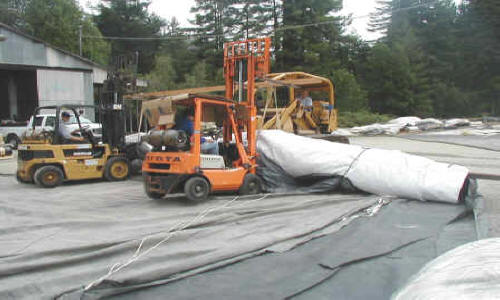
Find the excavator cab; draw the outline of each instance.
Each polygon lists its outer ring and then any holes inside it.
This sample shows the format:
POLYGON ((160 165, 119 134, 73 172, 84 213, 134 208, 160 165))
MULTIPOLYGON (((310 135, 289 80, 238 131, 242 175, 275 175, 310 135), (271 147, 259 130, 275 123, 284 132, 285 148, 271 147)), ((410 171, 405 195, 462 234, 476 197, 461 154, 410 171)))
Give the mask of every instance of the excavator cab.
POLYGON ((143 104, 143 112, 150 124, 157 127, 144 140, 154 149, 146 155, 142 168, 146 194, 151 198, 161 198, 167 194, 183 192, 189 201, 198 202, 205 201, 211 192, 237 191, 241 194, 253 194, 260 193, 262 189, 260 180, 256 174, 256 131, 257 125, 255 99, 255 79, 260 78, 269 72, 270 38, 263 38, 225 44, 224 58, 226 89, 225 97, 191 94, 173 96, 143 104), (203 136, 203 124, 214 123, 221 128, 222 136, 216 141, 218 150, 214 153, 211 148, 209 155, 206 151, 207 136, 203 136), (192 112, 192 128, 173 123, 186 124, 174 115, 176 111, 192 112), (182 150, 186 143, 185 136, 189 138, 189 150, 182 150))

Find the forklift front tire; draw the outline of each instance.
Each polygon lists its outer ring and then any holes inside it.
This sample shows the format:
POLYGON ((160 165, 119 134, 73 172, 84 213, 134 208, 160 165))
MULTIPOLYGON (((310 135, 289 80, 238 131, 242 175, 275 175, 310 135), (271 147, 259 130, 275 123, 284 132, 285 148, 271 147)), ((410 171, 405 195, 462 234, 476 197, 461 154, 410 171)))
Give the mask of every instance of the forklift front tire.
POLYGON ((210 188, 209 184, 207 180, 201 177, 190 177, 186 182, 184 186, 184 191, 188 200, 197 203, 205 201, 208 197, 209 192, 210 188))
POLYGON ((62 184, 64 178, 64 174, 60 168, 56 166, 42 166, 35 171, 34 175, 35 183, 41 187, 48 188, 53 188, 62 184))
POLYGON ((248 173, 244 178, 243 182, 239 190, 239 195, 249 195, 260 194, 262 191, 262 183, 260 179, 257 175, 250 173, 248 173))
POLYGON ((118 181, 125 180, 129 176, 129 172, 130 168, 129 163, 127 159, 122 157, 113 157, 107 160, 105 165, 104 176, 108 181, 118 181))

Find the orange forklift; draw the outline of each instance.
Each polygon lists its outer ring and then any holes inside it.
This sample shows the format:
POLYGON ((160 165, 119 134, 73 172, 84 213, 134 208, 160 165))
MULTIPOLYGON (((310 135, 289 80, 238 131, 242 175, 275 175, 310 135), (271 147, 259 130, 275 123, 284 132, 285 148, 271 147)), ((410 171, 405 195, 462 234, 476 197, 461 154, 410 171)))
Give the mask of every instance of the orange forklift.
POLYGON ((270 37, 227 43, 224 48, 224 69, 226 90, 225 97, 191 94, 180 95, 165 99, 180 110, 194 110, 193 133, 190 138, 184 133, 174 129, 157 131, 155 135, 162 137, 155 140, 152 151, 146 154, 142 169, 146 194, 151 198, 161 198, 167 194, 183 192, 189 201, 198 202, 205 201, 210 193, 226 191, 237 191, 241 194, 256 194, 262 192, 261 181, 256 174, 256 149, 257 109, 255 103, 255 78, 263 78, 270 70, 270 37), (218 154, 202 154, 202 124, 211 121, 217 123, 222 127, 222 142, 218 154))

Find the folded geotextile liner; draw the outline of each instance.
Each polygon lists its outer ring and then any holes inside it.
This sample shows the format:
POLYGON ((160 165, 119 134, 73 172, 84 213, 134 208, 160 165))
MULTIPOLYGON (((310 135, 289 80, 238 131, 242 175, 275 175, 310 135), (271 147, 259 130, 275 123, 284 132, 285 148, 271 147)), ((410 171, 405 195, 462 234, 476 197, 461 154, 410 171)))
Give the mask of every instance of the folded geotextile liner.
POLYGON ((287 176, 294 178, 319 177, 339 177, 347 179, 355 188, 370 193, 381 195, 394 196, 411 199, 458 203, 461 197, 469 171, 466 167, 436 162, 427 158, 406 154, 400 151, 392 150, 368 149, 353 145, 337 143, 303 137, 275 130, 259 131, 257 143, 257 151, 282 169, 287 176))
POLYGON ((261 254, 283 243, 301 244, 304 237, 333 228, 338 231, 338 223, 344 224, 362 211, 378 204, 380 197, 357 195, 312 195, 266 196, 260 195, 236 198, 232 196, 211 197, 209 201, 195 205, 187 204, 183 196, 175 195, 159 200, 148 199, 144 194, 142 183, 136 180, 124 182, 101 182, 73 185, 64 185, 56 189, 45 190, 41 196, 40 189, 28 186, 21 189, 13 176, 0 181, 0 190, 4 191, 4 197, 0 197, 0 299, 49 299, 60 298, 80 299, 81 293, 90 298, 95 291, 114 293, 115 288, 135 288, 153 283, 175 280, 217 266, 227 265, 243 258, 261 254), (82 290, 91 283, 95 283, 86 291, 82 290))
POLYGON ((494 238, 472 242, 454 249, 442 255, 430 262, 417 274, 398 292, 394 294, 392 298, 397 300, 416 299, 498 299, 500 294, 500 238, 494 238))

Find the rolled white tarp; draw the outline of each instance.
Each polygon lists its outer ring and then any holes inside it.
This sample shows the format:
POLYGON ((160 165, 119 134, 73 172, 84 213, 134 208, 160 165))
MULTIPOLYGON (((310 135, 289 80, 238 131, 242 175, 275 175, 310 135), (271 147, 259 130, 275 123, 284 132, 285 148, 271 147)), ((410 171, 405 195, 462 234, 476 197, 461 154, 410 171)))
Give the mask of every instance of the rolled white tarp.
POLYGON ((401 290, 393 294, 391 299, 396 300, 425 299, 469 299, 473 300, 484 299, 499 299, 500 295, 500 238, 492 238, 473 242, 463 245, 448 252, 428 263, 415 275, 411 279, 401 290))
POLYGON ((316 175, 341 176, 347 178, 357 188, 363 191, 379 195, 400 197, 411 199, 457 203, 469 172, 467 168, 462 166, 439 163, 423 157, 407 154, 400 151, 363 148, 359 146, 338 143, 299 136, 276 130, 259 131, 257 142, 257 151, 280 167, 291 177, 300 178, 316 175))

